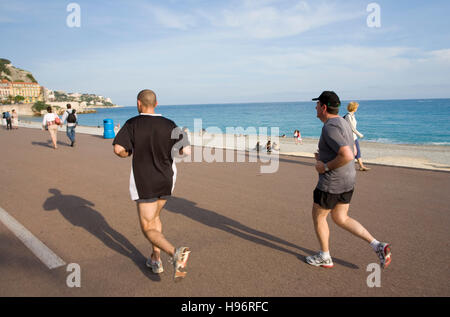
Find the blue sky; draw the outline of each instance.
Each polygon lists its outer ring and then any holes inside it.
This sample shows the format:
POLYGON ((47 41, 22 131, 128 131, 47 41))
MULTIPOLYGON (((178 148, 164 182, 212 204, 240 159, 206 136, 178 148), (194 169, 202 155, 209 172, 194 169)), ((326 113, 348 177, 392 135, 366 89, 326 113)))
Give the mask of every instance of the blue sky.
POLYGON ((181 0, 151 1, 136 0, 88 1, 74 1, 81 7, 81 28, 69 28, 66 23, 68 1, 15 0, 11 1, 0 0, 0 25, 3 35, 0 45, 0 56, 11 60, 15 66, 32 71, 39 83, 51 89, 72 92, 88 92, 111 97, 115 103, 134 106, 137 92, 145 87, 155 90, 161 104, 174 104, 297 101, 309 100, 324 90, 334 90, 344 99, 377 99, 450 98, 450 23, 447 16, 450 12, 450 0, 421 1, 415 0, 375 1, 381 6, 381 28, 367 27, 367 5, 373 1, 351 0, 318 0, 310 1, 288 0, 231 0, 227 1, 181 0))

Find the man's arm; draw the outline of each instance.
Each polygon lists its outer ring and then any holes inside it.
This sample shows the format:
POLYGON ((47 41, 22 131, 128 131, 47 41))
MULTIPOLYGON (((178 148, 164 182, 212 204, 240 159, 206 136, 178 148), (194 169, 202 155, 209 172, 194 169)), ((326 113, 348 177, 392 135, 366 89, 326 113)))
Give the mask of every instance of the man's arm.
POLYGON ((118 156, 122 158, 126 158, 131 155, 130 154, 130 153, 123 147, 121 145, 115 144, 114 147, 114 153, 118 156))
POLYGON ((187 147, 182 147, 184 148, 180 149, 179 154, 181 156, 190 156, 191 154, 191 147, 189 146, 185 146, 187 147))
POLYGON ((61 122, 64 124, 67 119, 68 116, 67 111, 65 111, 62 117, 61 122))
MULTIPOLYGON (((337 157, 331 161, 327 162, 327 167, 331 170, 333 170, 343 166, 354 160, 355 157, 353 152, 350 146, 343 146, 339 149, 337 157)), ((316 164, 316 170, 321 174, 325 173, 325 169, 324 165, 326 165, 321 161, 317 161, 316 164)))
POLYGON ((353 121, 351 119, 349 115, 345 117, 345 119, 349 124, 352 130, 352 132, 356 134, 359 138, 363 138, 365 136, 359 132, 356 128, 353 121))

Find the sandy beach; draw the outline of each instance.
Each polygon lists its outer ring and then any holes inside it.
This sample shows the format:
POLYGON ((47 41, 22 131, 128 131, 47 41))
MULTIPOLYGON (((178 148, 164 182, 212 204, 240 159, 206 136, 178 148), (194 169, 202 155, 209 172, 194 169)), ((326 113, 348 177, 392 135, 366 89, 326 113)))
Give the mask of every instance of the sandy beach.
MULTIPOLYGON (((364 162, 369 164, 415 168, 431 170, 450 171, 450 146, 432 145, 419 145, 385 144, 372 142, 360 141, 364 162)), ((224 135, 211 135, 207 134, 202 137, 189 133, 191 144, 198 146, 204 146, 208 147, 236 149, 238 144, 246 144, 245 150, 249 151, 254 149, 256 145, 256 139, 252 137, 251 140, 242 136, 224 135)), ((284 155, 303 157, 314 157, 314 153, 317 149, 318 139, 303 139, 303 144, 295 144, 294 138, 280 138, 277 139, 280 146, 279 154, 284 155)), ((103 136, 103 128, 83 126, 77 126, 77 133, 94 135, 103 136)), ((41 124, 34 122, 27 122, 21 121, 18 126, 28 128, 41 129, 41 124)), ((65 132, 65 126, 59 128, 59 131, 65 132)), ((261 146, 266 145, 261 140, 261 146)), ((115 132, 119 130, 116 127, 115 132)))
POLYGON ((271 174, 260 174, 260 163, 179 163, 177 182, 173 196, 163 210, 162 219, 167 237, 177 244, 188 245, 192 251, 187 279, 179 284, 173 283, 172 271, 167 256, 163 255, 164 273, 159 276, 150 273, 144 262, 151 249, 139 229, 135 204, 130 199, 128 189, 131 160, 118 158, 112 152, 111 140, 105 140, 100 136, 81 133, 84 129, 79 127, 76 147, 70 148, 64 132, 59 132, 59 150, 51 149, 48 133, 37 129, 0 130, 0 143, 3 149, 0 167, 0 207, 62 259, 65 265, 52 269, 48 268, 0 221, 0 296, 114 296, 199 297, 232 296, 259 297, 338 296, 449 296, 448 269, 449 253, 441 251, 448 249, 448 225, 450 221, 450 211, 447 199, 450 180, 448 172, 374 165, 370 173, 357 173, 357 185, 350 213, 373 233, 377 239, 393 243, 393 262, 389 268, 381 272, 381 287, 368 288, 368 265, 379 261, 369 246, 330 222, 332 239, 331 250, 335 267, 329 270, 313 268, 304 263, 305 257, 317 251, 318 247, 311 219, 312 192, 317 181, 313 158, 280 155, 278 172, 271 174), (67 287, 68 265, 73 263, 81 266, 81 288, 67 287))

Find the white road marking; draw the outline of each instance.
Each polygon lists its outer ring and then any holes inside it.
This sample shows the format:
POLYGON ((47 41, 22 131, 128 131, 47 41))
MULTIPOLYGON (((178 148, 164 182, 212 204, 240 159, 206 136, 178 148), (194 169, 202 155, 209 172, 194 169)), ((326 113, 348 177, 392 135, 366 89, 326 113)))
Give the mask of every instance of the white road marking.
POLYGON ((54 269, 66 265, 66 263, 22 225, 17 221, 2 208, 0 206, 0 221, 18 238, 50 269, 54 269))

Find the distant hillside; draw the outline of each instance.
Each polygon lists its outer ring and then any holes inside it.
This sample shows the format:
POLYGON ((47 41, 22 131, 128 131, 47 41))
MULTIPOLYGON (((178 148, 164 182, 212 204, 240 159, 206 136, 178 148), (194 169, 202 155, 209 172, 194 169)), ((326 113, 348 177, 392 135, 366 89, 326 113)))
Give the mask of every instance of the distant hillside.
POLYGON ((9 81, 18 82, 33 83, 37 83, 31 72, 14 67, 9 60, 1 58, 0 59, 0 80, 5 79, 9 81))

